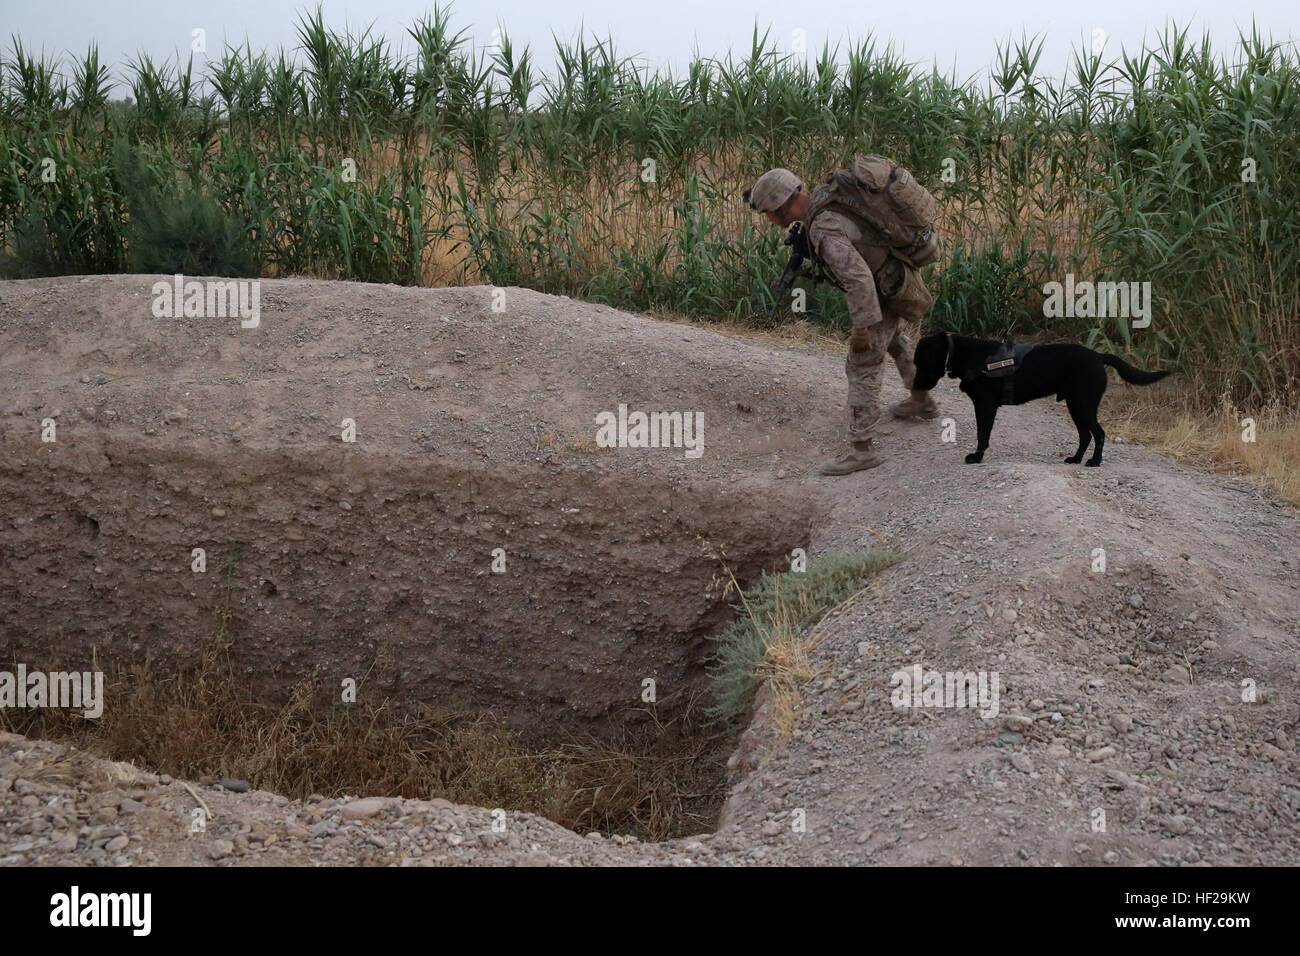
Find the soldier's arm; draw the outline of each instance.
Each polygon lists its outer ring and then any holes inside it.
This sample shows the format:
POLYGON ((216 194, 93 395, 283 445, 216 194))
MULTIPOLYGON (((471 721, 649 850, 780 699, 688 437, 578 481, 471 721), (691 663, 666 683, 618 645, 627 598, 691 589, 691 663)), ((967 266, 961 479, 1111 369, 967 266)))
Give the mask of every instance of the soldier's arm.
POLYGON ((868 327, 880 322, 883 318, 872 272, 839 224, 828 213, 816 218, 809 234, 809 240, 818 256, 831 271, 837 282, 845 291, 847 304, 855 329, 868 327))

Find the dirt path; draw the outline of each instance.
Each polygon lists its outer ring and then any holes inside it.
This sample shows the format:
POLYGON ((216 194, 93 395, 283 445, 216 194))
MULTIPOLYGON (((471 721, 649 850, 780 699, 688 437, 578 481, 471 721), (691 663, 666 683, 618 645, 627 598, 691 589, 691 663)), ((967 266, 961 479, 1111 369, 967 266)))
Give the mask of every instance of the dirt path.
POLYGON ((1140 863, 1293 864, 1300 860, 1300 792, 1295 751, 1297 652, 1300 648, 1300 524, 1294 511, 1267 493, 1182 467, 1127 443, 1112 442, 1101 470, 1064 465, 1073 430, 1063 410, 1045 402, 1003 411, 983 466, 962 464, 974 426, 969 402, 948 382, 941 403, 968 441, 943 446, 934 425, 895 425, 889 465, 827 490, 836 507, 816 543, 827 550, 864 540, 864 527, 902 545, 910 555, 841 615, 819 652, 829 676, 812 696, 802 732, 786 746, 757 721, 744 757, 761 768, 738 786, 727 819, 738 831, 777 831, 768 857, 801 862, 1008 864, 1140 863), (895 709, 890 702, 890 675, 917 663, 936 671, 998 671, 1002 690, 999 717, 986 720, 967 709, 895 709), (806 806, 808 833, 793 838, 781 812, 806 806), (1258 702, 1242 703, 1242 680, 1257 682, 1258 702), (1105 572, 1094 571, 1095 549, 1105 549, 1105 572))
MULTIPOLYGON (((722 488, 743 508, 808 503, 819 513, 811 554, 886 540, 908 554, 830 622, 816 657, 827 673, 808 692, 795 738, 782 741, 761 709, 735 758, 733 793, 718 834, 653 846, 580 837, 541 819, 511 813, 505 834, 494 834, 487 810, 416 801, 384 801, 348 811, 346 801, 299 802, 195 786, 217 815, 206 834, 187 832, 195 798, 183 785, 19 739, 0 739, 0 862, 287 862, 1091 864, 1300 863, 1296 680, 1300 633, 1298 516, 1273 497, 1112 440, 1101 470, 1061 464, 1075 437, 1064 410, 1047 402, 1002 411, 983 466, 962 464, 975 435, 970 403, 946 380, 939 391, 943 414, 956 421, 957 444, 940 441, 941 422, 891 424, 884 467, 842 478, 816 478, 815 465, 838 449, 844 387, 842 359, 810 349, 783 348, 511 288, 498 314, 487 289, 426 290, 300 280, 263 281, 261 330, 238 331, 229 320, 190 320, 180 330, 142 309, 154 277, 71 277, 0 284, 0 437, 11 447, 53 409, 83 437, 143 456, 180 445, 215 457, 263 451, 318 455, 343 415, 355 416, 382 460, 482 462, 543 481, 548 474, 659 482, 665 516, 687 499, 716 512, 722 488), (618 406, 703 413, 706 452, 696 460, 670 449, 600 451, 592 445, 594 415, 618 406), (999 715, 987 720, 971 709, 892 707, 891 676, 915 664, 938 671, 998 672, 999 715), (1257 701, 1242 702, 1242 680, 1255 681, 1257 701)), ((23 515, 6 516, 3 545, 24 548, 23 515)), ((10 589, 5 614, 24 613, 10 589)), ((788 551, 790 532, 767 544, 788 551)))

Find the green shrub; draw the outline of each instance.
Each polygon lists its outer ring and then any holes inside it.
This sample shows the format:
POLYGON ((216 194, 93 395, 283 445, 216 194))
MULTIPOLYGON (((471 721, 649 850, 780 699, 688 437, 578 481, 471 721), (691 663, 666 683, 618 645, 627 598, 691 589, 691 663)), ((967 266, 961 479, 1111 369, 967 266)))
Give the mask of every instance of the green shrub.
POLYGON ((238 216, 223 209, 219 203, 193 187, 176 188, 170 183, 160 186, 153 182, 148 166, 140 151, 120 141, 114 149, 114 163, 130 218, 126 230, 129 269, 134 272, 149 273, 246 277, 259 274, 250 227, 238 216))
POLYGON ((741 595, 737 619, 715 638, 719 645, 709 664, 718 701, 710 712, 713 718, 730 723, 742 719, 749 710, 770 651, 798 640, 830 610, 861 588, 872 575, 899 561, 903 555, 892 550, 874 549, 809 557, 806 570, 762 574, 759 583, 741 595))
POLYGON ((998 245, 976 251, 965 242, 958 240, 952 244, 951 258, 929 283, 935 299, 925 323, 927 329, 988 338, 1000 338, 1007 333, 1029 333, 1042 331, 1040 283, 1032 273, 1029 249, 1023 244, 1008 257, 998 245))

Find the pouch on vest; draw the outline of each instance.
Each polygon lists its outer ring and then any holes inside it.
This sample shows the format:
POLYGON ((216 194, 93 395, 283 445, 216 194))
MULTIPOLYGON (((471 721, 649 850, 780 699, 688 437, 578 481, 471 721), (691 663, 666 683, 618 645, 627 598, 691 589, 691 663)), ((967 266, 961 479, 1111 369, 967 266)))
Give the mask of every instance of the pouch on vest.
POLYGON ((917 270, 891 254, 874 274, 878 296, 882 307, 908 321, 916 322, 924 317, 933 303, 933 296, 926 287, 917 270))

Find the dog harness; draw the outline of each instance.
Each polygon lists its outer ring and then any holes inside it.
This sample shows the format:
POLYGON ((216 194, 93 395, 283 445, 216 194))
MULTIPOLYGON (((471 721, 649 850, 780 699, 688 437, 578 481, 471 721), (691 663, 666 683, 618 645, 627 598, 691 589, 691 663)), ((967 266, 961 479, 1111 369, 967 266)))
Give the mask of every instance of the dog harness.
MULTIPOLYGON (((1019 368, 1024 358, 1034 347, 1033 345, 1016 345, 1009 334, 1005 340, 989 358, 979 373, 983 377, 1001 380, 1002 388, 1001 403, 1005 405, 1014 404, 1014 374, 1019 368)), ((950 350, 952 345, 950 336, 950 350)))
MULTIPOLYGON (((1014 375, 1024 358, 1034 347, 1033 345, 1016 345, 1009 334, 1002 344, 988 359, 983 368, 977 370, 978 375, 988 378, 1000 379, 1002 384, 1001 404, 1014 404, 1014 375)), ((945 374, 955 377, 960 377, 960 372, 954 367, 955 349, 954 337, 952 333, 946 333, 947 355, 945 363, 945 374)))

